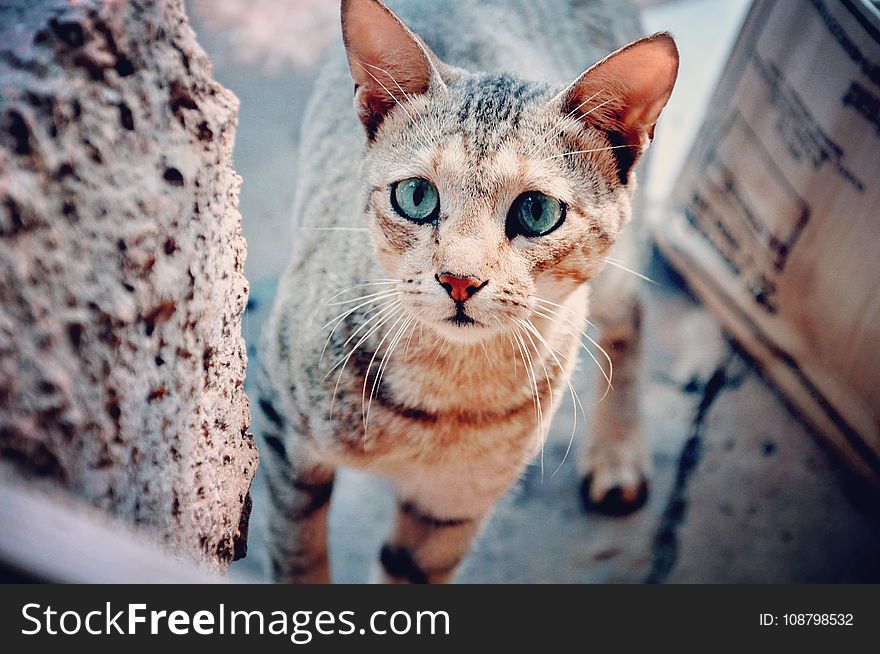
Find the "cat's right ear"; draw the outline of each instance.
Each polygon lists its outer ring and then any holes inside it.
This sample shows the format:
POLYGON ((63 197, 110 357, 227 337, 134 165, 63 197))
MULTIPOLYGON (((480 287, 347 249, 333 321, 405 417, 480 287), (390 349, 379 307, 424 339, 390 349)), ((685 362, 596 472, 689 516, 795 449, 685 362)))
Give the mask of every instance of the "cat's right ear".
POLYGON ((371 141, 382 121, 398 102, 405 102, 409 97, 425 93, 431 84, 434 68, 430 59, 432 55, 418 37, 410 31, 394 13, 378 0, 342 0, 341 11, 343 39, 352 76, 355 82, 355 103, 358 115, 371 141))

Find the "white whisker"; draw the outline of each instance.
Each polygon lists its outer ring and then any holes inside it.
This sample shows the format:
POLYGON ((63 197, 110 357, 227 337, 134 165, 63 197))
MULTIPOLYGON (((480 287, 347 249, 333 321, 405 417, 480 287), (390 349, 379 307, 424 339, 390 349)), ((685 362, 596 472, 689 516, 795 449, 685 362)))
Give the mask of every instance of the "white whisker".
MULTIPOLYGON (((544 361, 544 357, 541 355, 539 347, 536 343, 525 324, 518 320, 523 329, 523 332, 535 351, 535 356, 539 361, 544 373, 545 379, 547 383, 550 406, 552 411, 553 403, 553 389, 549 374, 544 361)), ((544 471, 544 460, 545 442, 551 426, 549 422, 546 426, 543 423, 543 415, 542 413, 541 428, 541 462, 542 482, 544 471)))
MULTIPOLYGON (((411 329, 405 343, 403 355, 405 361, 408 358, 410 342, 416 333, 416 329, 411 329)), ((421 343, 421 334, 422 324, 418 322, 419 334, 421 343)), ((413 320, 413 324, 415 324, 415 320, 413 320)))
MULTIPOLYGON (((395 102, 405 113, 414 124, 414 119, 412 115, 408 110, 386 86, 374 75, 367 69, 367 64, 354 60, 357 64, 361 66, 364 70, 373 80, 377 82, 380 86, 395 102)), ((374 66, 370 65, 371 67, 378 68, 374 66)))
MULTIPOLYGON (((555 126, 560 126, 557 132, 549 137, 544 137, 544 143, 538 148, 529 154, 530 158, 535 157, 543 151, 552 140, 556 138, 570 125, 565 122, 571 119, 576 112, 588 102, 594 99, 601 92, 596 92, 577 106, 561 119, 556 122, 555 126)), ((583 119, 607 104, 613 101, 615 97, 611 97, 595 106, 583 114, 580 118, 574 119, 574 124, 578 126, 583 119)))
MULTIPOLYGON (((370 372, 374 362, 386 341, 400 322, 406 320, 407 317, 405 312, 400 312, 395 321, 385 332, 373 352, 364 375, 364 380, 362 394, 362 418, 364 429, 364 437, 366 440, 367 434, 367 419, 366 396, 366 390, 370 372)), ((377 376, 374 380, 373 387, 373 391, 375 391, 379 371, 377 371, 377 376)), ((371 392, 371 401, 373 396, 371 392)), ((383 356, 382 362, 385 357, 383 356)))
POLYGON ((536 417, 536 425, 538 428, 538 437, 540 441, 541 451, 540 461, 542 482, 544 473, 543 459, 544 449, 544 426, 543 415, 540 403, 539 390, 537 378, 531 356, 528 351, 528 347, 519 332, 522 328, 517 326, 519 328, 513 334, 520 347, 520 351, 523 357, 523 361, 527 376, 531 384, 533 391, 533 401, 536 417))
MULTIPOLYGON (((566 376, 566 381, 572 400, 572 405, 574 417, 571 435, 564 454, 562 460, 552 474, 551 478, 557 474, 565 462, 570 452, 575 438, 577 426, 577 411, 579 407, 583 416, 585 424, 587 420, 584 408, 577 393, 574 388, 569 376, 566 376)), ((546 340, 540 332, 530 320, 525 320, 526 326, 547 348, 561 372, 565 376, 565 369, 559 359, 555 350, 546 340)))
POLYGON ((340 306, 355 303, 363 300, 367 300, 373 298, 380 298, 389 297, 395 295, 401 295, 402 293, 396 290, 385 290, 383 291, 379 291, 358 297, 344 300, 340 300, 333 302, 324 302, 328 306, 340 306))
POLYGON ((532 158, 536 156, 554 139, 560 135, 569 125, 565 123, 582 107, 587 103, 593 100, 601 92, 596 92, 585 100, 563 117, 555 122, 553 126, 559 128, 552 136, 542 135, 543 143, 529 152, 528 158, 532 158))
POLYGON ((627 148, 640 147, 635 145, 617 145, 615 146, 611 146, 581 150, 570 151, 548 157, 541 159, 542 161, 546 161, 571 155, 582 154, 605 151, 622 148, 627 148))
POLYGON ((581 81, 583 76, 579 76, 570 82, 548 101, 548 104, 555 102, 563 95, 576 85, 580 81, 581 81))
POLYGON ((524 329, 524 333, 535 350, 535 356, 538 358, 542 368, 548 385, 549 399, 552 407, 553 401, 553 391, 548 372, 544 362, 544 357, 540 356, 540 350, 529 331, 524 321, 520 319, 515 319, 513 320, 524 329))
POLYGON ((395 306, 393 305, 387 309, 380 312, 371 318, 370 322, 376 321, 376 324, 367 331, 346 356, 334 365, 334 367, 323 377, 322 382, 332 373, 335 368, 341 365, 336 381, 331 402, 330 414, 331 418, 335 403, 335 399, 344 370, 348 362, 360 346, 374 333, 384 324, 401 312, 405 310, 398 302, 395 306), (382 315, 381 319, 376 319, 382 315))
MULTIPOLYGON (((607 387, 605 392, 599 401, 602 401, 613 388, 612 382, 613 374, 613 363, 607 352, 590 336, 571 321, 553 310, 546 307, 534 309, 535 314, 559 324, 558 320, 562 320, 575 330, 597 348, 604 356, 608 364, 609 368, 607 373, 592 352, 581 342, 579 342, 580 347, 592 358, 602 373, 607 383, 607 387)), ((536 301, 564 308, 554 302, 535 296, 536 301)))
MULTIPOLYGON (((328 328, 332 323, 343 320, 349 315, 362 307, 386 299, 383 297, 375 297, 361 302, 354 307, 345 311, 341 314, 331 319, 322 326, 322 330, 328 328)), ((391 292, 392 294, 386 297, 396 297, 402 293, 396 292, 391 292)))
POLYGON ((484 354, 485 360, 486 358, 487 366, 494 369, 494 362, 490 358, 486 345, 484 341, 480 341, 479 343, 481 347, 484 354))
POLYGON ((656 281, 636 271, 629 268, 623 264, 616 260, 609 257, 605 257, 604 261, 609 264, 620 269, 630 273, 643 280, 656 285, 660 285, 656 281))
POLYGON ((360 288, 372 286, 387 285, 399 283, 403 280, 397 279, 376 279, 374 280, 368 280, 335 290, 332 295, 327 298, 326 301, 331 300, 338 296, 353 290, 360 288))
MULTIPOLYGON (((371 412, 372 403, 390 363, 392 354, 400 342, 407 330, 415 319, 407 315, 403 323, 392 338, 380 362, 376 377, 372 386, 368 404, 366 409, 366 413, 364 426, 366 439, 371 412)), ((394 330, 394 325, 388 329, 389 333, 394 330)))
POLYGON ((370 232, 369 228, 353 227, 336 227, 328 226, 330 227, 304 226, 294 228, 299 230, 318 231, 340 231, 363 232, 370 232))
MULTIPOLYGON (((327 348, 336 330, 349 315, 354 312, 356 308, 345 313, 333 327, 324 343, 319 360, 319 366, 321 365, 327 348)), ((391 298, 375 306, 371 307, 364 312, 363 317, 365 318, 375 311, 379 311, 399 301, 394 298, 391 298)), ((360 325, 354 332, 345 342, 342 347, 344 348, 360 330, 365 325, 360 325)))
POLYGON ((369 74, 395 101, 407 114, 414 127, 417 127, 428 146, 437 146, 436 139, 432 138, 430 134, 425 130, 424 126, 419 124, 410 113, 396 97, 371 73, 366 70, 366 65, 380 71, 389 77, 399 90, 404 96, 408 102, 412 102, 412 99, 401 86, 390 72, 380 67, 370 64, 365 64, 361 62, 356 62, 369 74))
MULTIPOLYGON (((611 380, 612 378, 611 372, 613 372, 612 364, 610 358, 603 348, 597 344, 595 340, 588 335, 581 331, 580 334, 587 339, 604 354, 609 364, 609 372, 606 371, 597 358, 580 340, 578 344, 588 355, 598 367, 606 382, 606 389, 599 401, 601 402, 613 388, 611 380)), ((550 316, 541 312, 539 309, 534 312, 540 317, 553 321, 554 319, 550 316)))
POLYGON ((516 380, 517 372, 517 360, 516 353, 513 341, 510 332, 504 325, 500 319, 496 317, 495 320, 507 338, 508 341, 511 346, 511 356, 513 360, 513 369, 514 377, 516 380))
MULTIPOLYGON (((383 69, 377 66, 367 64, 387 75, 394 83, 401 92, 406 97, 407 101, 412 102, 412 99, 401 86, 389 71, 383 69)), ((438 145, 437 138, 432 138, 428 132, 422 129, 422 136, 427 138, 428 144, 434 146, 438 145)), ((432 125, 439 134, 441 132, 439 124, 436 121, 434 115, 429 113, 432 125)), ((445 90, 446 86, 433 64, 429 57, 429 62, 431 66, 435 71, 445 90)))

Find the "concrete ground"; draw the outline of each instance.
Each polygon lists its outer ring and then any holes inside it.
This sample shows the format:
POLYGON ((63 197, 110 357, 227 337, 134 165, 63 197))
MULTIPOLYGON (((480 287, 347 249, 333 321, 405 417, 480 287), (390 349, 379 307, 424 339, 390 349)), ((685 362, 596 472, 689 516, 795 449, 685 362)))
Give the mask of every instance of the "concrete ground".
MULTIPOLYGON (((573 456, 553 475, 568 445, 573 411, 566 403, 555 419, 545 451, 545 474, 534 464, 497 508, 460 572, 459 582, 880 582, 880 511, 876 497, 865 493, 820 445, 820 441, 727 338, 712 315, 696 302, 657 254, 646 270, 656 284, 644 284, 647 299, 644 409, 646 430, 653 450, 653 477, 649 505, 631 517, 613 518, 587 514, 581 509, 573 456)), ((247 272, 253 286, 244 328, 253 365, 255 341, 272 300, 276 279, 286 262, 285 244, 291 240, 290 214, 300 117, 314 72, 294 69, 295 58, 275 57, 271 71, 260 64, 260 56, 237 57, 220 19, 209 20, 199 0, 189 1, 201 43, 215 60, 215 73, 242 101, 234 165, 243 178, 241 209, 249 250, 247 272)), ((655 145, 648 193, 653 202, 662 201, 672 182, 746 5, 745 0, 680 0, 649 7, 645 15, 646 30, 673 29, 682 51, 682 76, 655 145)), ((385 485, 361 473, 344 471, 331 507, 331 562, 337 582, 366 582, 391 519, 392 497, 385 485)), ((265 488, 260 475, 256 481, 249 556, 232 567, 233 580, 264 579, 263 531, 265 488)), ((594 376, 584 363, 574 382, 581 398, 594 398, 594 376)), ((255 5, 282 11, 283 4, 264 0, 255 5)))

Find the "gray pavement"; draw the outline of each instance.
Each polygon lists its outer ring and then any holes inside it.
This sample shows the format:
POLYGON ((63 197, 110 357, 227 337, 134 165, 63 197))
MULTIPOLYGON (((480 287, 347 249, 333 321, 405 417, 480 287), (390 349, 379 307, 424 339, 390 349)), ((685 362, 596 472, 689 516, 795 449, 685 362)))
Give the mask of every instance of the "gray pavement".
MULTIPOLYGON (((647 273, 658 283, 644 285, 647 299, 644 407, 646 431, 652 447, 654 467, 650 500, 644 510, 623 519, 586 514, 580 507, 574 461, 571 455, 556 475, 551 474, 562 459, 571 432, 572 408, 565 403, 555 419, 545 451, 545 474, 533 465, 493 513, 457 579, 465 583, 496 582, 805 582, 880 581, 880 514, 877 497, 866 493, 828 453, 820 440, 725 336, 714 318, 689 295, 673 272, 656 256, 647 273)), ((229 55, 227 41, 196 21, 201 43, 215 59, 215 75, 238 95, 242 103, 234 163, 243 180, 241 210, 249 250, 246 271, 251 282, 251 302, 243 324, 253 366, 255 360, 254 343, 266 314, 292 238, 290 207, 295 176, 295 151, 302 110, 313 75, 282 68, 269 73, 229 55)), ((331 508, 331 565, 337 582, 367 582, 391 518, 392 496, 384 483, 352 470, 343 472, 331 508)), ((232 567, 233 580, 264 579, 263 529, 266 488, 257 474, 249 556, 232 567)), ((594 376, 584 363, 574 382, 588 410, 593 401, 594 376)))

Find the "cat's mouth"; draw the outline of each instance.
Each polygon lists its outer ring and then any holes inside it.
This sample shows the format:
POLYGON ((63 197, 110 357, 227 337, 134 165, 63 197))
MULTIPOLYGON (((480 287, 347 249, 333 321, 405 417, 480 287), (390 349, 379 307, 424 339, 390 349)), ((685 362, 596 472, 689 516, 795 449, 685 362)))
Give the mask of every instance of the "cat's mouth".
POLYGON ((476 343, 490 336, 494 330, 490 329, 487 324, 468 312, 467 308, 456 302, 456 309, 454 313, 433 323, 435 331, 445 339, 455 343, 466 344, 476 343))
POLYGON ((464 302, 454 302, 454 310, 445 302, 417 303, 408 308, 413 319, 427 327, 443 339, 456 343, 465 344, 476 343, 489 337, 497 331, 492 325, 493 315, 481 307, 472 307, 464 302))
POLYGON ((467 314, 462 303, 456 303, 456 310, 455 314, 447 319, 447 321, 459 327, 476 326, 483 326, 472 317, 467 314))

